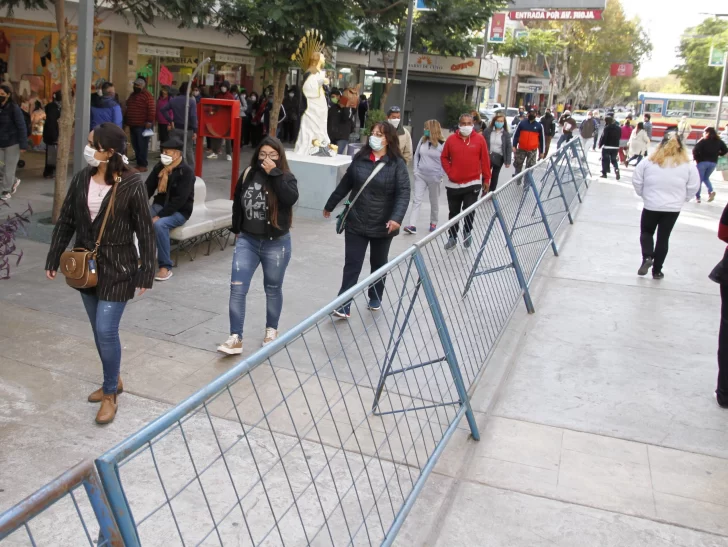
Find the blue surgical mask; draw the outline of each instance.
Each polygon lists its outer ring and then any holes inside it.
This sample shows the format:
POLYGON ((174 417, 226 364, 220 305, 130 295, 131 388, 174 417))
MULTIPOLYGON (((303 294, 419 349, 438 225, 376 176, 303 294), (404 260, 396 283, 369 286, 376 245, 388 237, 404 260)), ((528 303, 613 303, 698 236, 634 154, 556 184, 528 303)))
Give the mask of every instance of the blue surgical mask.
POLYGON ((424 136, 426 137, 430 137, 431 133, 430 130, 424 130, 424 136))
POLYGON ((504 122, 495 122, 494 124, 496 128, 500 129, 504 127, 504 122))
POLYGON ((373 135, 369 137, 369 145, 372 150, 377 151, 381 150, 384 146, 384 140, 382 137, 374 136, 373 135))

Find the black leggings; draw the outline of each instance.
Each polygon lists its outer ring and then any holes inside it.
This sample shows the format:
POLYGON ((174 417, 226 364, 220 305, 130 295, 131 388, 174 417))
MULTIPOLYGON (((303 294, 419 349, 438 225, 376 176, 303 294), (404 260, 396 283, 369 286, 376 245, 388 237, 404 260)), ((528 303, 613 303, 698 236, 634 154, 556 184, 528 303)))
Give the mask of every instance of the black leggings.
POLYGON ((602 174, 605 175, 610 172, 610 163, 614 167, 615 173, 619 173, 618 154, 618 149, 602 149, 602 174))
MULTIPOLYGON (((463 189, 456 189, 446 188, 449 210, 449 219, 452 219, 471 206, 478 200, 482 186, 480 185, 474 186, 463 189)), ((471 232, 473 224, 474 212, 465 217, 464 222, 464 231, 465 237, 471 232)), ((459 223, 452 226, 449 231, 450 238, 457 239, 459 229, 459 223)))
POLYGON ((497 188, 499 175, 502 168, 503 164, 497 165, 491 163, 491 180, 489 190, 495 192, 497 188))
POLYGON ((666 212, 654 211, 643 209, 641 220, 641 231, 640 240, 643 258, 653 258, 653 272, 661 272, 669 247, 669 238, 679 216, 680 212, 666 212), (654 238, 654 234, 657 229, 657 240, 655 245, 654 238))
POLYGON ((718 402, 724 406, 728 405, 728 285, 720 284, 721 304, 721 316, 719 332, 718 353, 718 363, 719 369, 716 394, 718 402))
MULTIPOLYGON (((389 251, 393 237, 372 238, 345 231, 345 262, 343 273, 342 283, 339 294, 343 294, 357 283, 364 263, 367 247, 370 247, 371 274, 387 263, 389 251)), ((368 298, 381 301, 385 284, 384 277, 368 288, 368 298)))

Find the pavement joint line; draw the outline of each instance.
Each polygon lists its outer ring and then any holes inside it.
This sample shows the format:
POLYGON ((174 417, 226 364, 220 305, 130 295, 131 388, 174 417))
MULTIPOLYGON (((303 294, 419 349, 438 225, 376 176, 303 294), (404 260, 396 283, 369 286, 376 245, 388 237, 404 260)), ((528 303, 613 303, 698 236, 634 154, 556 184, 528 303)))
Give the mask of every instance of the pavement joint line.
POLYGON ((585 283, 616 286, 642 290, 644 289, 649 290, 665 291, 693 295, 720 298, 720 294, 713 294, 702 292, 686 290, 670 287, 653 280, 652 282, 647 278, 642 278, 646 280, 644 285, 637 285, 615 282, 617 281, 605 281, 592 279, 574 278, 561 275, 553 275, 546 273, 544 275, 550 279, 567 281, 579 283, 585 283))

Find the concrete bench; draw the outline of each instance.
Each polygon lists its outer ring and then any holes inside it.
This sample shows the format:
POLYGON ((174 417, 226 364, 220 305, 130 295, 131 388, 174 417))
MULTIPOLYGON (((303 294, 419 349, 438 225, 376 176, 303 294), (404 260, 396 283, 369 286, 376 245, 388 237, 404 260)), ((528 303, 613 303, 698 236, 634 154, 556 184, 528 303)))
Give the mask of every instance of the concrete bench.
POLYGON ((173 242, 172 249, 175 253, 175 267, 177 264, 180 250, 187 254, 191 260, 195 260, 198 243, 208 242, 206 256, 210 254, 213 241, 219 245, 223 251, 229 243, 230 230, 232 226, 232 200, 221 199, 206 201, 206 187, 204 182, 200 177, 196 177, 194 189, 194 202, 193 211, 189 219, 182 225, 170 231, 170 238, 173 242))

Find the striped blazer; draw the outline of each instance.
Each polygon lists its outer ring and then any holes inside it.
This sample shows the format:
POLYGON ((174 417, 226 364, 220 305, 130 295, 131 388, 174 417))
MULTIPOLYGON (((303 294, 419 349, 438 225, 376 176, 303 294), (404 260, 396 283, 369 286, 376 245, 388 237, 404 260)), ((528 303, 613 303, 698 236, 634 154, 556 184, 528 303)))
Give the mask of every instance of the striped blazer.
MULTIPOLYGON (((133 298, 136 288, 151 288, 155 273, 156 251, 155 235, 151 219, 146 189, 137 171, 127 171, 117 189, 114 208, 109 217, 97 258, 98 274, 98 285, 93 289, 101 300, 119 302, 127 301, 133 298), (140 253, 140 262, 133 240, 133 234, 137 235, 140 253)), ((65 251, 75 232, 76 238, 74 246, 93 250, 112 191, 108 192, 94 221, 92 223, 87 203, 91 172, 91 168, 87 167, 73 176, 57 223, 53 233, 51 246, 47 257, 46 270, 58 271, 61 254, 65 251)))

